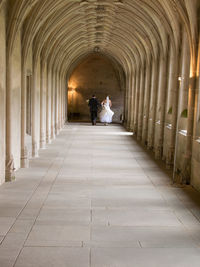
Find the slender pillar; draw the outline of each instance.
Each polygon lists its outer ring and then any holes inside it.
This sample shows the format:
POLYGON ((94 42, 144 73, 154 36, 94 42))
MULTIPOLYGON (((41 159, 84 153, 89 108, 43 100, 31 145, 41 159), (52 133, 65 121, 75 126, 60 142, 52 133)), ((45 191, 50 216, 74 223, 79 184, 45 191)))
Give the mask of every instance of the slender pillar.
POLYGON ((51 138, 52 140, 55 139, 55 73, 52 69, 51 86, 52 84, 51 89, 51 138))
POLYGON ((143 123, 142 136, 142 142, 144 145, 147 144, 148 126, 149 115, 150 97, 151 73, 151 62, 148 62, 146 66, 145 84, 145 88, 144 105, 143 123))
POLYGON ((34 157, 38 157, 39 144, 40 134, 40 62, 39 58, 36 62, 36 60, 32 61, 34 62, 33 67, 33 76, 32 85, 33 83, 32 90, 33 88, 32 93, 32 156, 34 157))
POLYGON ((28 150, 26 144, 26 114, 27 109, 26 105, 27 91, 27 79, 25 63, 23 60, 22 65, 22 69, 21 88, 21 168, 27 168, 29 167, 28 150))
POLYGON ((136 75, 136 86, 135 93, 134 108, 134 126, 133 124, 134 128, 133 130, 136 134, 137 133, 138 117, 138 108, 139 96, 140 80, 140 70, 141 72, 140 67, 138 70, 137 68, 136 75))
POLYGON ((148 139, 148 149, 153 149, 154 145, 154 139, 155 123, 156 113, 157 97, 158 77, 158 61, 157 59, 153 59, 152 64, 152 72, 151 87, 151 91, 150 110, 149 124, 148 139))
POLYGON ((130 130, 133 131, 134 127, 134 104, 135 96, 136 80, 136 74, 135 76, 136 71, 134 69, 134 74, 132 78, 132 90, 131 105, 131 111, 130 126, 130 130))
POLYGON ((130 130, 131 118, 131 106, 132 92, 132 88, 131 75, 132 77, 131 72, 130 75, 126 78, 128 78, 128 83, 127 81, 128 86, 127 97, 127 127, 126 125, 127 130, 130 130))
POLYGON ((59 111, 58 123, 58 127, 59 131, 61 130, 62 126, 62 96, 61 83, 60 72, 58 75, 58 80, 59 96, 59 101, 58 105, 59 111))
POLYGON ((193 141, 195 133, 193 131, 194 125, 195 105, 195 91, 197 82, 196 77, 196 58, 191 58, 190 71, 190 80, 189 84, 188 101, 188 117, 187 128, 186 147, 186 153, 184 161, 183 170, 184 178, 183 182, 187 183, 185 184, 190 184, 191 174, 191 165, 192 155, 193 149, 192 151, 193 145, 193 141))
POLYGON ((169 100, 169 108, 172 107, 171 128, 170 139, 169 146, 167 149, 166 164, 167 168, 171 168, 173 164, 175 148, 176 136, 177 117, 178 105, 178 90, 179 86, 178 77, 179 55, 177 51, 173 48, 171 44, 170 45, 170 49, 169 68, 168 89, 169 95, 170 93, 169 100))
POLYGON ((51 93, 51 70, 48 65, 47 70, 47 85, 46 102, 46 142, 47 144, 51 143, 51 96, 52 98, 51 93))
POLYGON ((40 94, 40 148, 45 148, 46 142, 46 83, 47 79, 46 76, 47 72, 46 68, 47 68, 46 64, 43 60, 41 63, 41 77, 40 81, 41 85, 40 94))
POLYGON ((6 182, 8 182, 14 180, 15 180, 15 172, 14 174, 15 169, 14 164, 14 158, 12 152, 12 134, 11 115, 11 79, 10 74, 11 64, 11 60, 9 56, 7 59, 7 79, 6 98, 6 173, 5 171, 6 176, 5 178, 6 182))
POLYGON ((1 5, 0 3, 0 38, 1 42, 0 55, 1 60, 0 61, 0 70, 1 68, 0 77, 0 148, 1 146, 0 153, 0 184, 1 184, 6 181, 5 180, 5 170, 6 150, 6 141, 5 143, 6 137, 6 14, 7 14, 6 10, 6 6, 5 4, 1 5))
POLYGON ((58 99, 59 95, 58 88, 58 75, 56 70, 55 75, 55 82, 54 80, 55 88, 55 135, 57 135, 59 133, 58 128, 58 99))
POLYGON ((158 92, 157 111, 157 115, 158 113, 157 119, 159 122, 157 125, 157 129, 158 133, 156 137, 157 137, 155 149, 155 157, 156 159, 160 159, 162 158, 163 148, 164 137, 165 117, 165 113, 166 93, 166 81, 167 63, 167 59, 161 55, 160 58, 160 62, 159 69, 160 67, 159 76, 158 92))
POLYGON ((142 136, 143 119, 143 113, 144 109, 143 111, 144 103, 144 89, 145 91, 144 82, 144 73, 145 65, 144 63, 141 67, 140 78, 140 85, 139 100, 138 117, 138 127, 137 136, 137 140, 141 140, 142 136))
POLYGON ((14 171, 20 167, 21 155, 21 146, 20 142, 21 126, 21 72, 22 68, 21 63, 21 34, 19 31, 16 35, 16 39, 12 51, 7 50, 7 58, 6 63, 7 67, 6 78, 6 87, 7 85, 6 92, 6 170, 5 174, 6 174, 5 180, 10 181, 15 180, 15 175, 14 171))

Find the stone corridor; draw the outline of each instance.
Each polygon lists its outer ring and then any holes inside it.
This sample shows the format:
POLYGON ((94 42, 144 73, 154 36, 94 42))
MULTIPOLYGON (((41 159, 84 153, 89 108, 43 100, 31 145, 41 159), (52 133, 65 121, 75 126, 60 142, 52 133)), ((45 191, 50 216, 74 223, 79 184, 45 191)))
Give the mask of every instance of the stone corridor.
POLYGON ((199 194, 188 185, 182 188, 171 185, 171 179, 162 169, 141 147, 123 127, 115 125, 105 127, 100 125, 93 127, 88 124, 67 124, 58 137, 44 150, 40 150, 40 157, 31 160, 29 169, 21 169, 16 172, 16 182, 3 184, 0 189, 0 267, 132 267, 198 267, 200 260, 200 213, 199 194))

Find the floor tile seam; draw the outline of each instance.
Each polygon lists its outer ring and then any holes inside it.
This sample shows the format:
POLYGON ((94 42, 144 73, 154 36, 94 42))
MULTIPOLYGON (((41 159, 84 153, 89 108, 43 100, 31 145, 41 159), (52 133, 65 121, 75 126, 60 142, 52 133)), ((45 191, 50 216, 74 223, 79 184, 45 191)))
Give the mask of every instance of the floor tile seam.
POLYGON ((82 244, 83 241, 80 241, 80 246, 76 245, 25 245, 24 248, 71 248, 75 249, 78 248, 76 249, 84 248, 84 246, 82 244))
MULTIPOLYGON (((46 174, 45 175, 41 177, 40 181, 37 186, 33 191, 32 193, 26 202, 24 206, 21 210, 17 217, 15 219, 13 223, 10 227, 6 234, 1 242, 1 246, 2 245, 4 241, 7 236, 7 233, 8 235, 10 231, 13 227, 16 222, 23 211, 27 206, 29 202, 35 193, 42 182, 45 178, 46 174)), ((20 250, 19 248, 19 251, 14 261, 13 267, 14 267, 16 263, 19 256, 20 255, 23 248, 23 245, 22 246, 20 250)), ((47 171, 48 173, 48 170, 52 167, 50 166, 54 163, 52 161, 52 163, 49 167, 47 171)), ((24 240, 23 244, 26 242, 24 240)), ((32 230, 32 227, 31 228, 32 230)), ((28 234, 27 235, 28 237, 28 234)))
MULTIPOLYGON (((188 208, 180 198, 176 192, 175 193, 173 192, 177 199, 181 203, 184 208, 185 206, 185 210, 187 210, 199 223, 199 227, 200 225, 200 220, 193 212, 190 208, 188 208)), ((182 224, 186 227, 188 225, 185 225, 183 221, 179 218, 177 213, 176 212, 173 208, 174 207, 170 205, 170 208, 174 213, 177 218, 181 223, 182 224)), ((162 190, 159 190, 159 187, 157 187, 159 191, 161 192, 159 193, 163 196, 162 197, 167 204, 169 204, 168 200, 166 198, 161 191, 162 190)), ((169 188, 171 188, 170 186, 169 188)))
MULTIPOLYGON (((161 197, 166 204, 169 204, 168 200, 166 198, 163 194, 161 190, 160 191, 160 187, 156 185, 148 174, 147 175, 145 171, 145 173, 146 177, 150 180, 156 191, 157 192, 158 192, 161 197)), ((173 207, 172 209, 170 204, 170 209, 174 210, 173 209, 173 207)), ((170 188, 172 187, 168 187, 166 188, 170 188)))
MULTIPOLYGON (((42 204, 37 215, 33 221, 32 227, 31 227, 29 232, 25 240, 24 241, 22 246, 15 260, 13 267, 15 267, 15 266, 20 255, 21 254, 24 247, 24 245, 28 239, 33 228, 37 219, 46 200, 49 194, 49 193, 51 190, 61 168, 59 168, 59 170, 56 176, 55 177, 54 181, 51 185, 51 189, 49 191, 46 197, 43 202, 43 205, 42 204)), ((40 185, 43 181, 51 168, 54 164, 53 160, 51 166, 49 166, 48 170, 44 177, 43 176, 37 188, 39 188, 40 185)), ((32 197, 34 194, 37 190, 37 189, 33 192, 32 197)), ((26 207, 27 205, 31 198, 30 198, 28 202, 26 203, 26 207)), ((65 158, 63 158, 62 162, 63 164, 63 162, 65 158)), ((59 158, 59 155, 56 157, 59 158)))
POLYGON ((175 192, 176 193, 174 193, 179 200, 185 208, 188 212, 189 211, 192 216, 199 222, 199 227, 200 225, 200 218, 198 218, 198 216, 193 212, 191 208, 188 208, 184 202, 179 195, 175 192))
MULTIPOLYGON (((0 244, 1 245, 4 241, 7 235, 10 231, 20 216, 21 214, 27 206, 30 201, 37 190, 42 182, 46 175, 46 174, 43 176, 42 176, 37 186, 30 195, 25 203, 25 204, 16 217, 13 223, 9 228, 6 234, 0 244)), ((48 169, 50 169, 52 164, 54 163, 52 161, 52 163, 49 167, 48 169)))
MULTIPOLYGON (((34 226, 36 222, 38 217, 39 217, 42 207, 43 209, 44 203, 46 200, 49 194, 49 191, 48 193, 43 201, 43 204, 41 205, 37 215, 34 219, 33 222, 32 226, 29 231, 29 232, 26 237, 20 250, 18 255, 17 256, 14 264, 13 267, 15 267, 16 264, 19 257, 22 252, 22 251, 25 246, 24 246, 30 235, 31 231, 32 231, 34 226)), ((53 162, 52 165, 53 167, 53 162)), ((56 176, 55 179, 57 176, 56 174, 56 176)))

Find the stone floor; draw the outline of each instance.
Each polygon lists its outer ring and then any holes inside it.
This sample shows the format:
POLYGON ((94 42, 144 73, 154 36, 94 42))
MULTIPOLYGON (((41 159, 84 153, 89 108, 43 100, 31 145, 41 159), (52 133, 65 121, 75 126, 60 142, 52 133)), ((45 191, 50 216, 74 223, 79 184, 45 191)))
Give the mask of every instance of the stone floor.
POLYGON ((7 183, 0 187, 0 267, 6 267, 148 267, 200 267, 200 209, 199 194, 190 187, 179 188, 171 185, 171 180, 151 157, 134 141, 133 137, 120 126, 92 126, 85 124, 68 124, 53 143, 44 150, 40 150, 40 158, 31 160, 29 169, 21 169, 16 172, 17 180, 12 183, 7 183))

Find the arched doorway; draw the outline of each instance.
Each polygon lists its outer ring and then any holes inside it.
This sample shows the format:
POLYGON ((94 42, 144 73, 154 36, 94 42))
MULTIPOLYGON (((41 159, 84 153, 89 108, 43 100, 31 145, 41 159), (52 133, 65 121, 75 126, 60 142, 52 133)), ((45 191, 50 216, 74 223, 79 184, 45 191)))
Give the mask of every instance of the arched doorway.
POLYGON ((89 121, 90 117, 88 105, 87 101, 94 93, 100 102, 109 94, 113 104, 112 109, 114 111, 113 122, 120 123, 122 120, 124 109, 124 96, 125 82, 123 69, 121 67, 118 63, 114 62, 109 58, 103 55, 97 53, 93 53, 84 58, 81 62, 78 63, 71 73, 68 80, 68 121, 89 121))

